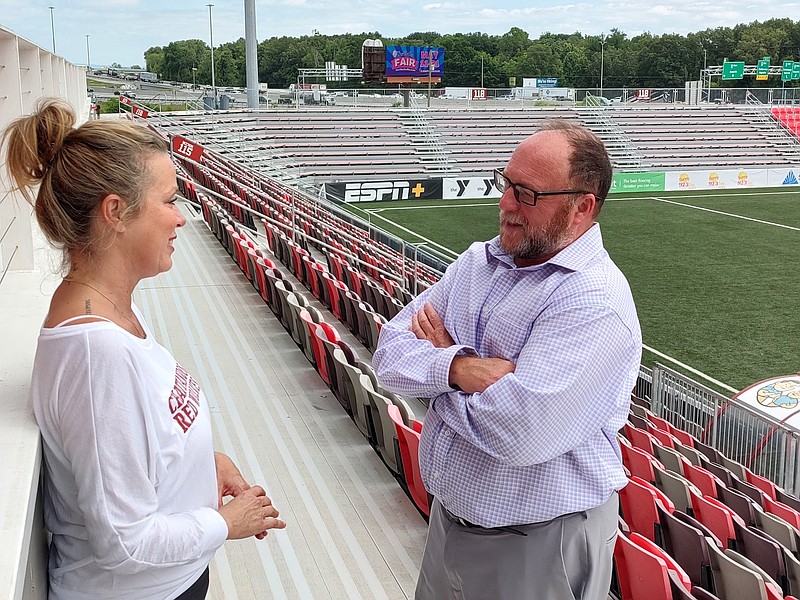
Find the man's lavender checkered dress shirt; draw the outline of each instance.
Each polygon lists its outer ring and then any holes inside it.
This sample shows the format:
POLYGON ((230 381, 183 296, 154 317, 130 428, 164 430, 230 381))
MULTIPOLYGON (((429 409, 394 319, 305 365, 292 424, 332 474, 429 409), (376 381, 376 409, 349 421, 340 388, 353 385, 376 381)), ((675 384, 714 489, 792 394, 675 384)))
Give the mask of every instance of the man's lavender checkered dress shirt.
POLYGON ((641 358, 641 332, 629 284, 603 248, 599 224, 544 264, 518 269, 496 239, 473 244, 447 271, 443 278, 402 310, 382 331, 374 362, 381 385, 399 393, 432 399, 424 424, 420 449, 420 466, 425 487, 451 512, 484 528, 533 523, 599 506, 626 483, 616 436, 625 421, 641 358), (449 368, 454 355, 463 352, 511 360, 517 368, 481 393, 469 395, 449 387, 449 368), (411 316, 429 301, 442 318, 456 345, 442 350, 410 333, 411 316))

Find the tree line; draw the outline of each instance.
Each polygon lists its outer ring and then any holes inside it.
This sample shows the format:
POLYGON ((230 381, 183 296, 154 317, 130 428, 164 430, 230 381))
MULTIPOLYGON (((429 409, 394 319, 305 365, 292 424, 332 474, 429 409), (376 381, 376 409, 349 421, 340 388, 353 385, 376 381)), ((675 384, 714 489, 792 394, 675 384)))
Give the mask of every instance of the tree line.
MULTIPOLYGON (((608 88, 637 87, 666 88, 683 87, 686 80, 698 80, 704 66, 722 65, 724 59, 742 61, 751 66, 767 55, 774 66, 785 60, 800 60, 800 22, 785 18, 710 29, 686 35, 643 33, 632 38, 615 28, 606 36, 546 33, 534 40, 518 26, 501 35, 478 33, 439 34, 435 32, 417 32, 403 38, 384 38, 377 32, 355 34, 272 37, 258 44, 258 80, 276 88, 284 88, 297 81, 299 68, 324 68, 326 60, 360 69, 362 43, 367 39, 382 39, 384 45, 423 45, 442 46, 445 50, 443 86, 479 86, 499 88, 521 85, 523 77, 557 77, 562 87, 595 88, 600 84, 601 56, 603 64, 603 87, 608 88)), ((150 48, 144 54, 147 70, 159 74, 162 79, 191 83, 195 79, 198 85, 211 84, 211 55, 209 46, 203 40, 191 39, 150 48)), ((215 79, 218 86, 245 87, 245 39, 214 47, 215 79)), ((780 87, 781 81, 774 76, 768 81, 756 81, 752 76, 740 81, 721 81, 722 87, 780 87)), ((328 82, 328 88, 351 88, 360 86, 360 82, 328 82)), ((798 86, 797 80, 786 85, 798 86)))

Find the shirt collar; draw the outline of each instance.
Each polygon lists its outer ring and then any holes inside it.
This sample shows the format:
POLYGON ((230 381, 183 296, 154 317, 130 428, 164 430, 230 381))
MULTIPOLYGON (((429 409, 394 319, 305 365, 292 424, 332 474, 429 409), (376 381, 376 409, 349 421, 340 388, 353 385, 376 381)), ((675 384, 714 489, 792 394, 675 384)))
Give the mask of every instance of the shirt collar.
MULTIPOLYGON (((550 259, 544 263, 523 268, 520 270, 536 270, 547 265, 551 265, 574 271, 579 271, 589 263, 603 248, 602 236, 599 223, 594 223, 589 230, 550 259)), ((511 268, 517 268, 512 257, 505 252, 500 245, 498 236, 485 243, 486 259, 489 264, 496 261, 501 262, 511 268)))

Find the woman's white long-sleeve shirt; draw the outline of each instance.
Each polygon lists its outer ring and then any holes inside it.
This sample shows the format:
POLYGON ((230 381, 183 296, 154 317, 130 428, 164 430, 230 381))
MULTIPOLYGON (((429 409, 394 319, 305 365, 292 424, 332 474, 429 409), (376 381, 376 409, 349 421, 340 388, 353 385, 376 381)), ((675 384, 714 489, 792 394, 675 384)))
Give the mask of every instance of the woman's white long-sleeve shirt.
POLYGON ((42 433, 45 462, 45 525, 53 535, 50 554, 50 600, 133 599, 168 600, 177 596, 198 578, 227 537, 227 525, 217 510, 218 500, 209 408, 198 384, 153 337, 149 330, 143 341, 108 321, 41 329, 33 371, 32 396, 35 416, 42 433))

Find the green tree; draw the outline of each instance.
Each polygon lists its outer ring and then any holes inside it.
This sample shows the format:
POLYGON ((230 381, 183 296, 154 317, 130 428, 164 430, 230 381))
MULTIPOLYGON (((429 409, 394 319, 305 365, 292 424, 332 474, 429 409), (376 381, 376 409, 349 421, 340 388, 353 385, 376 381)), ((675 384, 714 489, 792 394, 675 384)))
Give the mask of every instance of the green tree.
POLYGON ((164 48, 157 46, 156 47, 152 47, 145 51, 144 55, 147 71, 162 74, 164 71, 164 48))

